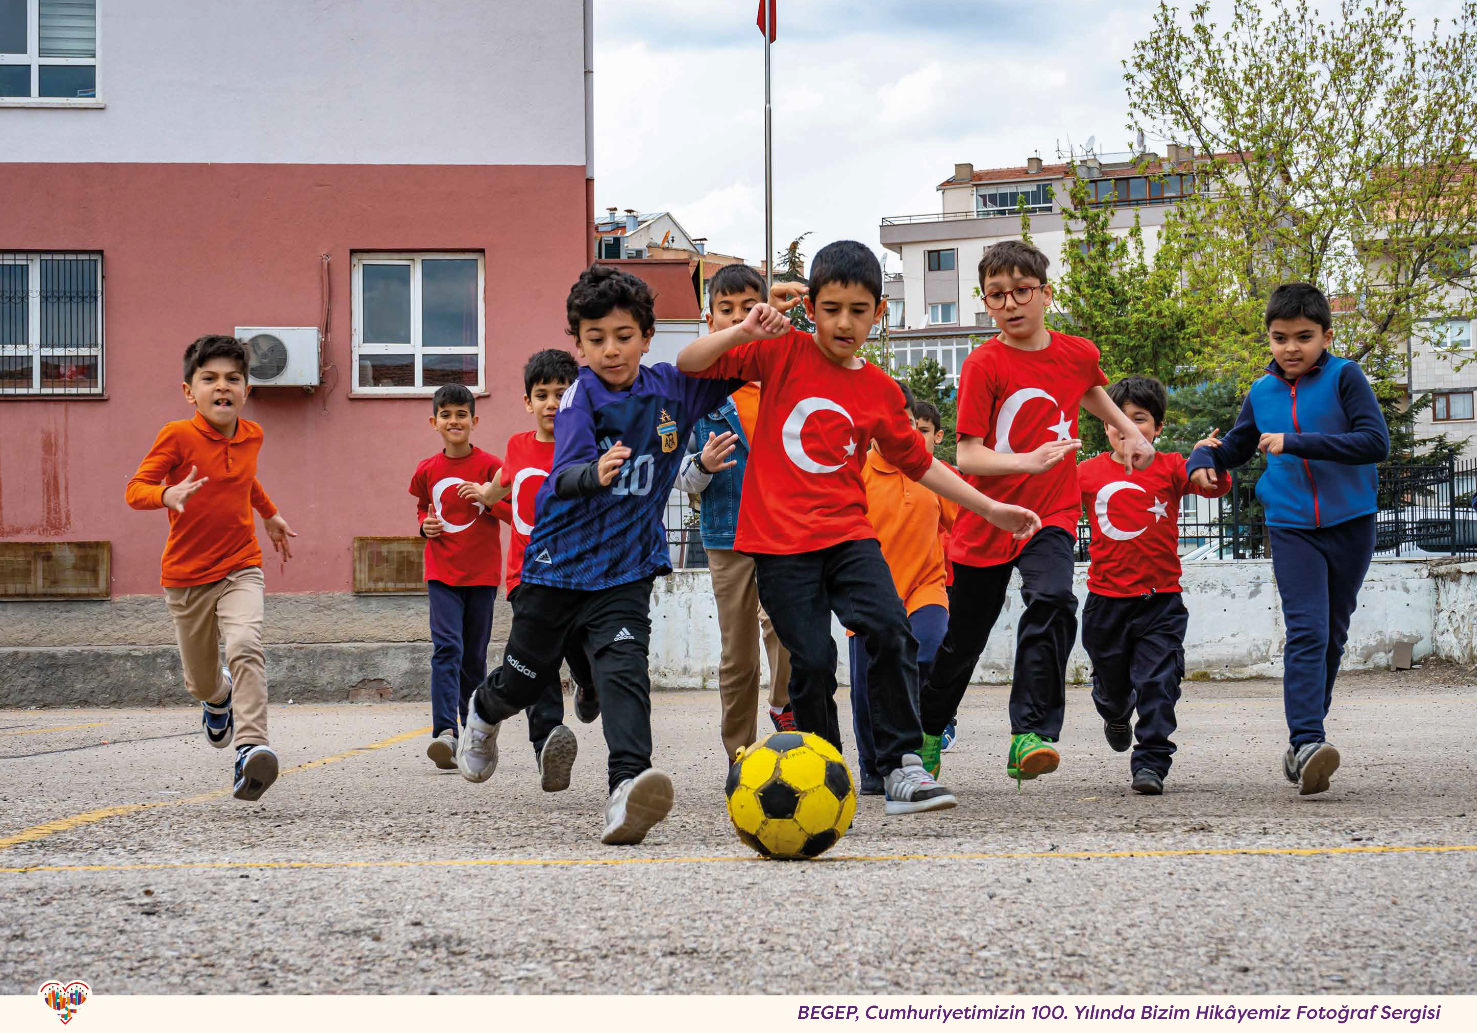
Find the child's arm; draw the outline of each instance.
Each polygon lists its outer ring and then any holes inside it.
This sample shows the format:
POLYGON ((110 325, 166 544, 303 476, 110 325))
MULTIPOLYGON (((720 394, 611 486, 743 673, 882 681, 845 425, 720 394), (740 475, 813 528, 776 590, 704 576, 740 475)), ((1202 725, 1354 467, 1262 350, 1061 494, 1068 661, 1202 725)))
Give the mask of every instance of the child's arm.
POLYGON ((608 488, 631 453, 631 449, 617 440, 602 454, 596 449, 594 413, 584 403, 584 396, 577 381, 566 393, 555 419, 555 455, 550 474, 556 498, 567 499, 597 494, 608 488))
POLYGON ((698 495, 705 491, 716 473, 736 465, 737 460, 728 458, 736 447, 738 435, 729 431, 720 435, 710 432, 706 444, 700 449, 696 449, 696 438, 689 439, 690 452, 685 456, 674 483, 676 488, 684 493, 698 495))
POLYGON ((1027 454, 1002 453, 988 447, 980 437, 960 434, 955 461, 961 473, 976 476, 993 476, 1044 473, 1081 448, 1080 438, 1050 442, 1027 454))
POLYGON ((1137 427, 1112 400, 1103 387, 1099 385, 1091 388, 1082 398, 1081 406, 1106 424, 1117 429, 1124 439, 1124 464, 1126 472, 1146 469, 1152 464, 1155 454, 1154 447, 1137 427))
POLYGON ((1303 433, 1263 434, 1257 443, 1260 449, 1271 454, 1286 454, 1305 459, 1337 462, 1342 464, 1357 465, 1381 462, 1388 457, 1389 449, 1388 429, 1377 399, 1362 371, 1355 363, 1343 366, 1337 387, 1340 403, 1348 417, 1351 429, 1343 433, 1303 433))
MULTIPOLYGON (((690 374, 702 373, 719 364, 727 351, 738 346, 781 336, 790 329, 790 321, 771 305, 761 303, 752 308, 743 323, 695 340, 683 348, 677 356, 676 365, 680 371, 690 374)), ((724 364, 712 375, 730 377, 742 377, 749 380, 760 379, 759 370, 752 368, 747 356, 742 356, 738 362, 724 364)))
POLYGON ((939 496, 940 512, 939 530, 941 534, 951 533, 956 522, 961 507, 956 501, 939 496))
POLYGON ((935 459, 918 482, 933 491, 943 499, 951 500, 975 513, 994 525, 1010 532, 1016 540, 1029 538, 1040 529, 1041 523, 1037 514, 1022 507, 1000 503, 979 492, 967 483, 946 464, 935 459))
POLYGON ((1235 425, 1220 441, 1219 445, 1201 445, 1196 447, 1187 463, 1187 471, 1193 484, 1203 489, 1212 489, 1219 484, 1219 474, 1245 464, 1255 454, 1260 437, 1249 396, 1243 403, 1235 425))
POLYGON ((192 466, 188 475, 176 485, 167 486, 163 483, 170 471, 178 467, 181 458, 176 449, 172 431, 167 427, 162 429, 125 490, 125 501, 132 508, 139 510, 170 508, 182 513, 188 499, 208 481, 207 477, 195 478, 196 467, 192 466))

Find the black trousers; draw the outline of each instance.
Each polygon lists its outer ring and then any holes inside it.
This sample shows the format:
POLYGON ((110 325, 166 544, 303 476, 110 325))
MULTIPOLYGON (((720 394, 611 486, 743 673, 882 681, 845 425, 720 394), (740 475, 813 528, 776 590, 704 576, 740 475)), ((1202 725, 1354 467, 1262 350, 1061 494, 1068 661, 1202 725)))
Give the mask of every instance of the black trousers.
MULTIPOLYGON (((536 702, 526 710, 529 729, 529 738, 537 757, 551 732, 564 721, 563 685, 557 675, 536 702)), ((569 666, 572 678, 576 683, 586 686, 592 685, 591 665, 585 650, 583 635, 571 634, 564 660, 569 666)), ((522 595, 520 583, 508 594, 507 599, 516 616, 522 595)))
POLYGON ((594 591, 569 590, 525 583, 518 587, 518 602, 502 664, 481 685, 472 700, 480 717, 489 722, 502 722, 537 702, 550 684, 558 684, 560 667, 570 643, 581 641, 590 662, 590 676, 601 703, 602 725, 609 752, 608 768, 610 789, 650 768, 652 747, 648 659, 652 578, 594 591))
POLYGON ((938 736, 955 715, 1004 603, 1012 570, 1019 569, 1023 583, 1021 593, 1025 608, 1020 618, 1009 707, 1012 735, 1033 732, 1050 741, 1059 739, 1064 716, 1066 667, 1077 629, 1077 602, 1073 589, 1073 538, 1060 528, 1047 527, 1032 537, 1013 561, 989 567, 975 567, 955 562, 949 628, 921 697, 923 731, 938 736))
POLYGON ((842 750, 842 741, 835 698, 838 651, 831 633, 831 613, 862 640, 869 658, 867 691, 878 770, 884 774, 900 766, 901 755, 916 752, 922 744, 918 704, 917 642, 877 540, 844 542, 818 551, 789 555, 754 555, 759 598, 782 644, 790 653, 789 697, 798 729, 818 734, 842 750))
POLYGON ((1184 666, 1184 642, 1189 614, 1178 591, 1126 598, 1090 594, 1082 615, 1082 642, 1093 664, 1093 701, 1100 716, 1109 721, 1125 721, 1137 711, 1131 770, 1146 768, 1166 778, 1176 747, 1170 738, 1176 728, 1175 706, 1180 697, 1184 666))

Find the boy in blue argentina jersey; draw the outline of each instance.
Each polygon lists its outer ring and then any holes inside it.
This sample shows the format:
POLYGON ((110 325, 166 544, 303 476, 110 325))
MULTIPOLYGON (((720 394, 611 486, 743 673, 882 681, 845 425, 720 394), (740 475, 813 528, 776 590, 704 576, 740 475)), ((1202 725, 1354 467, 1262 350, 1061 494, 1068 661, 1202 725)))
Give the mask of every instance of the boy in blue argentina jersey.
POLYGON ((496 770, 499 725, 536 701, 544 686, 556 680, 567 640, 578 633, 589 655, 609 753, 609 788, 602 842, 609 844, 637 844, 670 810, 674 792, 670 776, 653 768, 648 660, 652 579, 672 571, 662 517, 696 418, 718 406, 742 381, 691 379, 669 364, 640 365, 654 330, 653 297, 645 283, 628 273, 596 264, 580 275, 568 298, 566 317, 586 365, 563 397, 554 425, 555 453, 552 468, 536 498, 536 520, 525 551, 520 595, 502 663, 475 692, 457 754, 459 770, 468 781, 483 782, 496 770))

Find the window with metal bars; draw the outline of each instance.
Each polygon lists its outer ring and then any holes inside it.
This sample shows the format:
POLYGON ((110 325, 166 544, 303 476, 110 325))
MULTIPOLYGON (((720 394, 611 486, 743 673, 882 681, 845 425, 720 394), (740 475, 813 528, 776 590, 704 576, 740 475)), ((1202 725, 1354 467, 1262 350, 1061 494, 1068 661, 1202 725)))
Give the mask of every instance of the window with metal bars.
POLYGON ((102 256, 96 253, 0 252, 0 397, 23 395, 94 395, 104 391, 104 358, 102 320, 102 256))

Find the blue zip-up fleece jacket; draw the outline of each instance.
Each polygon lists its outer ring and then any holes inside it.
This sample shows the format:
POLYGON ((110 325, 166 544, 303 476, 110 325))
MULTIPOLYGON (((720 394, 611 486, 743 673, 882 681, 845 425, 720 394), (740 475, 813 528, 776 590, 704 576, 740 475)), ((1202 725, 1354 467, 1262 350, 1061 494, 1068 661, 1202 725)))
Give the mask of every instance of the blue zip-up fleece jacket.
POLYGON ((1220 474, 1244 464, 1256 454, 1261 433, 1284 433, 1284 454, 1267 456, 1268 467, 1255 488, 1269 526, 1309 528, 1333 526, 1377 511, 1377 474, 1375 464, 1387 458, 1389 447, 1388 429, 1376 398, 1358 363, 1324 352, 1315 365, 1294 380, 1288 380, 1274 360, 1248 393, 1233 429, 1222 437, 1220 446, 1196 448, 1186 466, 1189 473, 1212 466, 1220 474))

